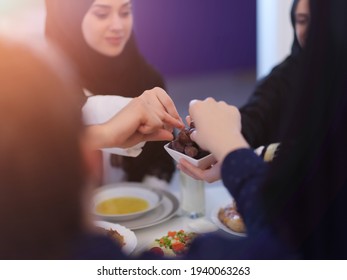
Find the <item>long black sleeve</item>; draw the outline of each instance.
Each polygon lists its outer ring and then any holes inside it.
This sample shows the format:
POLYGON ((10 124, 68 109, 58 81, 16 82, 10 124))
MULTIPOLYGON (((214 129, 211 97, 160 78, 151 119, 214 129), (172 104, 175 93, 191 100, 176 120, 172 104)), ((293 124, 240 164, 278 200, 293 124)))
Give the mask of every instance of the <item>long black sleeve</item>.
POLYGON ((272 70, 271 73, 259 82, 254 92, 248 101, 240 110, 242 121, 242 133, 250 145, 254 148, 259 146, 277 142, 279 141, 281 132, 282 125, 284 122, 284 114, 291 95, 296 85, 297 79, 297 74, 299 67, 299 63, 297 57, 289 56, 286 60, 272 70))

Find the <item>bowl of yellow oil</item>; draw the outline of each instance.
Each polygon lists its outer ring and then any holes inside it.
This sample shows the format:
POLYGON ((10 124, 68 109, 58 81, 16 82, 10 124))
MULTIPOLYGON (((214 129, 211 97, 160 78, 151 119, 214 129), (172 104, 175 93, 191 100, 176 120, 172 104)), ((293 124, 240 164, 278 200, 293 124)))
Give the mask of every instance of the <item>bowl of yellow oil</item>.
POLYGON ((116 221, 132 220, 151 211, 160 205, 162 198, 160 192, 158 192, 138 183, 120 183, 104 186, 99 188, 95 191, 93 199, 93 212, 98 218, 116 221))

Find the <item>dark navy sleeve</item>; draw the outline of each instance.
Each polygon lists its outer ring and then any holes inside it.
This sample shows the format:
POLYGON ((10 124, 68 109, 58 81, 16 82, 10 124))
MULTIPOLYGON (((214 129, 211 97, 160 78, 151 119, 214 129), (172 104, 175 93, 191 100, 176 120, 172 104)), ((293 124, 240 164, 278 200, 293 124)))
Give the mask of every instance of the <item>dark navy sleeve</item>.
POLYGON ((226 156, 222 165, 221 174, 223 182, 225 186, 236 201, 238 209, 244 220, 248 231, 258 230, 256 229, 263 222, 263 218, 265 215, 261 197, 261 190, 268 168, 268 164, 266 163, 250 149, 239 149, 226 156))
POLYGON ((250 149, 240 149, 229 154, 225 159, 222 165, 221 173, 224 184, 237 202, 238 209, 244 219, 247 229, 247 238, 241 238, 220 236, 218 233, 214 234, 209 234, 201 236, 194 241, 186 258, 191 259, 293 259, 298 257, 284 243, 275 236, 271 225, 266 222, 266 217, 265 208, 262 204, 262 191, 263 183, 267 174, 268 164, 266 163, 250 149))

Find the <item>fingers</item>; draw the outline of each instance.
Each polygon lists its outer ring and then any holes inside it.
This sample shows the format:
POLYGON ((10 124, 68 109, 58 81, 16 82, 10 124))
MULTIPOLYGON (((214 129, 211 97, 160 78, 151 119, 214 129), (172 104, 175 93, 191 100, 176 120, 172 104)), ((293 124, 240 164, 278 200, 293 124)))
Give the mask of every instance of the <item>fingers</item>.
POLYGON ((197 133, 195 129, 194 131, 190 133, 190 137, 193 142, 196 142, 196 135, 197 133))
POLYGON ((152 133, 146 134, 144 134, 140 132, 133 133, 130 137, 124 140, 124 145, 121 147, 130 147, 136 145, 141 142, 154 141, 169 141, 173 140, 173 136, 172 133, 168 132, 169 131, 163 129, 159 129, 152 133))
POLYGON ((204 180, 203 170, 194 166, 184 159, 181 159, 179 163, 179 166, 180 170, 181 170, 189 175, 194 178, 200 180, 204 180))
POLYGON ((177 167, 185 173, 194 178, 194 179, 201 180, 205 181, 209 183, 213 183, 221 178, 220 172, 221 164, 217 163, 208 169, 203 170, 194 166, 187 161, 183 159, 181 159, 177 167))
POLYGON ((174 127, 178 127, 179 125, 179 121, 171 116, 167 113, 157 113, 153 111, 153 112, 149 110, 146 113, 146 117, 143 121, 141 125, 139 126, 138 131, 144 134, 148 134, 152 133, 157 130, 160 129, 166 130, 168 133, 172 134, 173 130, 174 127))
POLYGON ((173 117, 168 113, 164 113, 160 116, 161 118, 161 119, 164 123, 166 125, 169 127, 171 127, 182 128, 182 124, 184 126, 180 118, 179 120, 173 117))
POLYGON ((188 125, 189 127, 192 120, 189 114, 187 117, 186 115, 186 121, 188 125))
POLYGON ((190 171, 191 170, 185 167, 187 166, 185 166, 180 163, 177 166, 177 168, 191 177, 197 180, 203 180, 202 178, 198 176, 194 173, 190 171))
POLYGON ((175 118, 179 120, 180 118, 180 117, 172 100, 166 92, 160 88, 156 88, 154 89, 159 101, 170 115, 175 118))
POLYGON ((198 143, 198 144, 203 150, 207 150, 208 152, 209 148, 205 145, 205 143, 198 140, 197 132, 198 134, 197 130, 194 130, 190 135, 191 140, 194 142, 198 143))
POLYGON ((204 100, 197 100, 195 99, 190 101, 189 106, 189 108, 190 116, 193 120, 194 118, 191 113, 191 111, 195 111, 199 110, 199 108, 205 104, 209 104, 222 103, 227 104, 223 101, 217 102, 214 98, 210 97, 209 97, 204 100))
POLYGON ((160 129, 156 131, 155 132, 150 134, 144 135, 144 140, 142 141, 169 141, 173 140, 174 137, 172 133, 164 129, 160 129))
POLYGON ((178 113, 173 101, 172 100, 169 96, 163 89, 157 87, 149 91, 147 91, 143 94, 145 98, 151 98, 155 97, 155 100, 152 102, 157 102, 161 105, 165 112, 166 112, 172 117, 170 118, 166 118, 164 119, 168 121, 168 124, 178 128, 183 128, 184 124, 178 113))

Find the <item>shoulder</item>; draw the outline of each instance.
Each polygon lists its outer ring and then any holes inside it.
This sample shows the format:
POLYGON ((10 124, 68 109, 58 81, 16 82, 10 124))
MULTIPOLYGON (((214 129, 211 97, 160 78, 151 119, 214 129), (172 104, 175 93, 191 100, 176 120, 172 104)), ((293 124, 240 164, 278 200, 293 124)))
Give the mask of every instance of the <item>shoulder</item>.
POLYGON ((297 82, 300 69, 300 62, 299 57, 297 57, 290 55, 283 61, 272 69, 270 73, 258 81, 255 90, 255 94, 259 94, 264 92, 272 94, 279 91, 290 92, 297 82))
POLYGON ((282 62, 275 66, 271 71, 264 79, 267 79, 273 77, 284 77, 291 78, 288 75, 292 74, 293 70, 294 72, 297 71, 299 69, 300 65, 299 61, 300 61, 299 57, 297 56, 289 55, 289 56, 285 58, 282 62))

